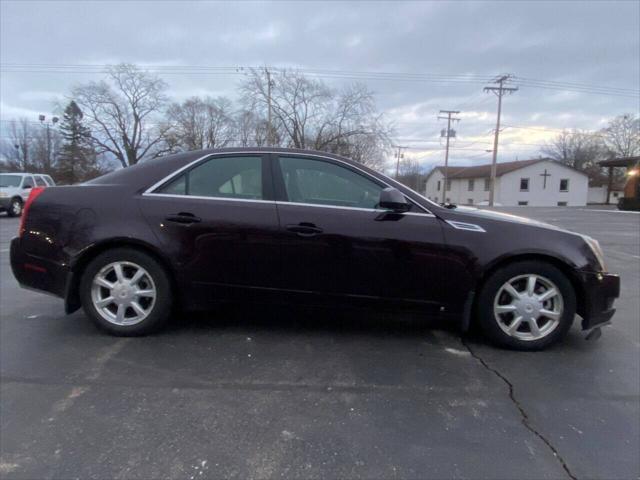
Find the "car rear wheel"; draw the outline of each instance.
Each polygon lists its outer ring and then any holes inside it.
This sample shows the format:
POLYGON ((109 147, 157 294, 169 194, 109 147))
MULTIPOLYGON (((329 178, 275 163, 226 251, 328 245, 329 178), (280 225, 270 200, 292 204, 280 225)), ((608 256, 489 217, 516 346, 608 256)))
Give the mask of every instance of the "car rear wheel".
POLYGON ((549 263, 526 261, 510 264, 498 270, 487 280, 480 293, 478 304, 479 321, 484 334, 493 342, 504 347, 521 350, 537 350, 545 348, 563 338, 572 325, 576 309, 575 293, 569 280, 562 271, 549 263))
POLYGON ((21 215, 23 208, 23 203, 21 199, 19 198, 15 198, 11 200, 11 202, 9 208, 7 212, 9 217, 16 217, 21 215))
POLYGON ((171 293, 169 277, 163 267, 152 257, 135 249, 120 248, 107 251, 99 255, 89 263, 81 279, 80 286, 81 301, 85 312, 99 327, 114 335, 129 336, 143 335, 159 329, 168 319, 171 309, 171 293))

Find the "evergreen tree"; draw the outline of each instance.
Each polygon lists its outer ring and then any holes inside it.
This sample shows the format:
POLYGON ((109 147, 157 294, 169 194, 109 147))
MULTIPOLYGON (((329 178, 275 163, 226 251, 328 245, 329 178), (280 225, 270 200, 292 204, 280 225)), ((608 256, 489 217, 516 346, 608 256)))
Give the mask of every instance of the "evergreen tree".
POLYGON ((61 124, 59 128, 63 139, 63 144, 58 157, 58 179, 60 183, 67 184, 71 184, 83 181, 99 174, 99 168, 97 162, 97 156, 90 144, 90 131, 82 122, 83 116, 82 112, 74 100, 72 100, 65 109, 61 124))

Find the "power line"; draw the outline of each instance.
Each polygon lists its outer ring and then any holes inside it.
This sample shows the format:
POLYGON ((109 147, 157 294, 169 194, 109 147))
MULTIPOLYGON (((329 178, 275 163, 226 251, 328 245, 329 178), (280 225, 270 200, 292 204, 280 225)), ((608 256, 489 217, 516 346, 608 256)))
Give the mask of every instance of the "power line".
MULTIPOLYGON (((286 71, 294 71, 322 78, 362 80, 405 81, 438 83, 442 84, 461 83, 487 83, 492 77, 482 74, 452 74, 430 73, 357 71, 353 70, 336 70, 305 68, 286 68, 268 67, 276 75, 286 71)), ((525 77, 512 77, 519 85, 529 87, 581 93, 629 97, 635 98, 640 97, 640 89, 560 81, 533 79, 525 77)), ((106 73, 112 65, 102 64, 71 64, 5 63, 0 65, 0 69, 5 73, 74 73, 87 74, 106 73)), ((138 67, 157 73, 166 74, 193 75, 197 74, 212 75, 245 75, 247 71, 260 69, 256 67, 234 66, 178 65, 159 65, 147 64, 138 67)))

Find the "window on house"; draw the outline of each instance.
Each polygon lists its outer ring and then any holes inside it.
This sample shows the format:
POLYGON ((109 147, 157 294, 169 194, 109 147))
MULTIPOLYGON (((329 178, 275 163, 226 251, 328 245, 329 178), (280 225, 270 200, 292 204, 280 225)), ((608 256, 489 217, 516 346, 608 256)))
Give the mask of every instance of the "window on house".
POLYGON ((474 179, 469 179, 468 182, 468 191, 473 191, 474 189, 474 179))
POLYGON ((451 199, 450 201, 450 198, 446 198, 446 203, 450 203, 451 199))
POLYGON ((441 187, 441 182, 439 179, 437 182, 437 191, 440 191, 441 187))
POLYGON ((526 206, 528 205, 528 201, 519 201, 518 204, 518 206, 526 206))
POLYGON ((569 179, 561 179, 560 182, 560 191, 563 192, 567 192, 569 188, 569 179))
POLYGON ((472 198, 469 198, 467 202, 469 205, 473 205, 473 203, 474 203, 472 198))
POLYGON ((520 191, 529 191, 529 178, 521 178, 520 181, 520 191))
POLYGON ((446 190, 449 191, 451 190, 452 181, 448 179, 447 182, 446 186, 446 190))
POLYGON ((567 202, 565 201, 558 201, 557 204, 557 206, 567 206, 567 202))
POLYGON ((618 198, 619 195, 618 192, 613 192, 613 196, 614 198, 618 198))
POLYGON ((490 189, 491 179, 489 178, 485 178, 484 181, 484 191, 489 191, 490 189))

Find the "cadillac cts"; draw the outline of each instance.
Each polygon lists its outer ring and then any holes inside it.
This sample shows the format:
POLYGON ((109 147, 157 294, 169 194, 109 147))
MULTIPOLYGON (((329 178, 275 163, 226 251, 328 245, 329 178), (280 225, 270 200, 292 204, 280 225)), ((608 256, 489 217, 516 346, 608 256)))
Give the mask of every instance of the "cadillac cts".
POLYGON ((186 153, 140 163, 80 185, 33 190, 24 209, 18 237, 11 243, 11 266, 20 285, 63 297, 67 314, 81 307, 98 326, 115 335, 141 335, 157 329, 169 319, 173 307, 189 310, 208 309, 214 302, 279 300, 286 302, 418 309, 426 315, 459 322, 463 330, 475 322, 492 341, 507 348, 542 349, 564 337, 578 313, 582 318, 582 329, 592 330, 608 322, 614 313, 613 302, 619 294, 619 277, 607 273, 597 240, 523 218, 483 210, 439 206, 384 175, 342 157, 316 152, 279 149, 227 149, 186 153))

